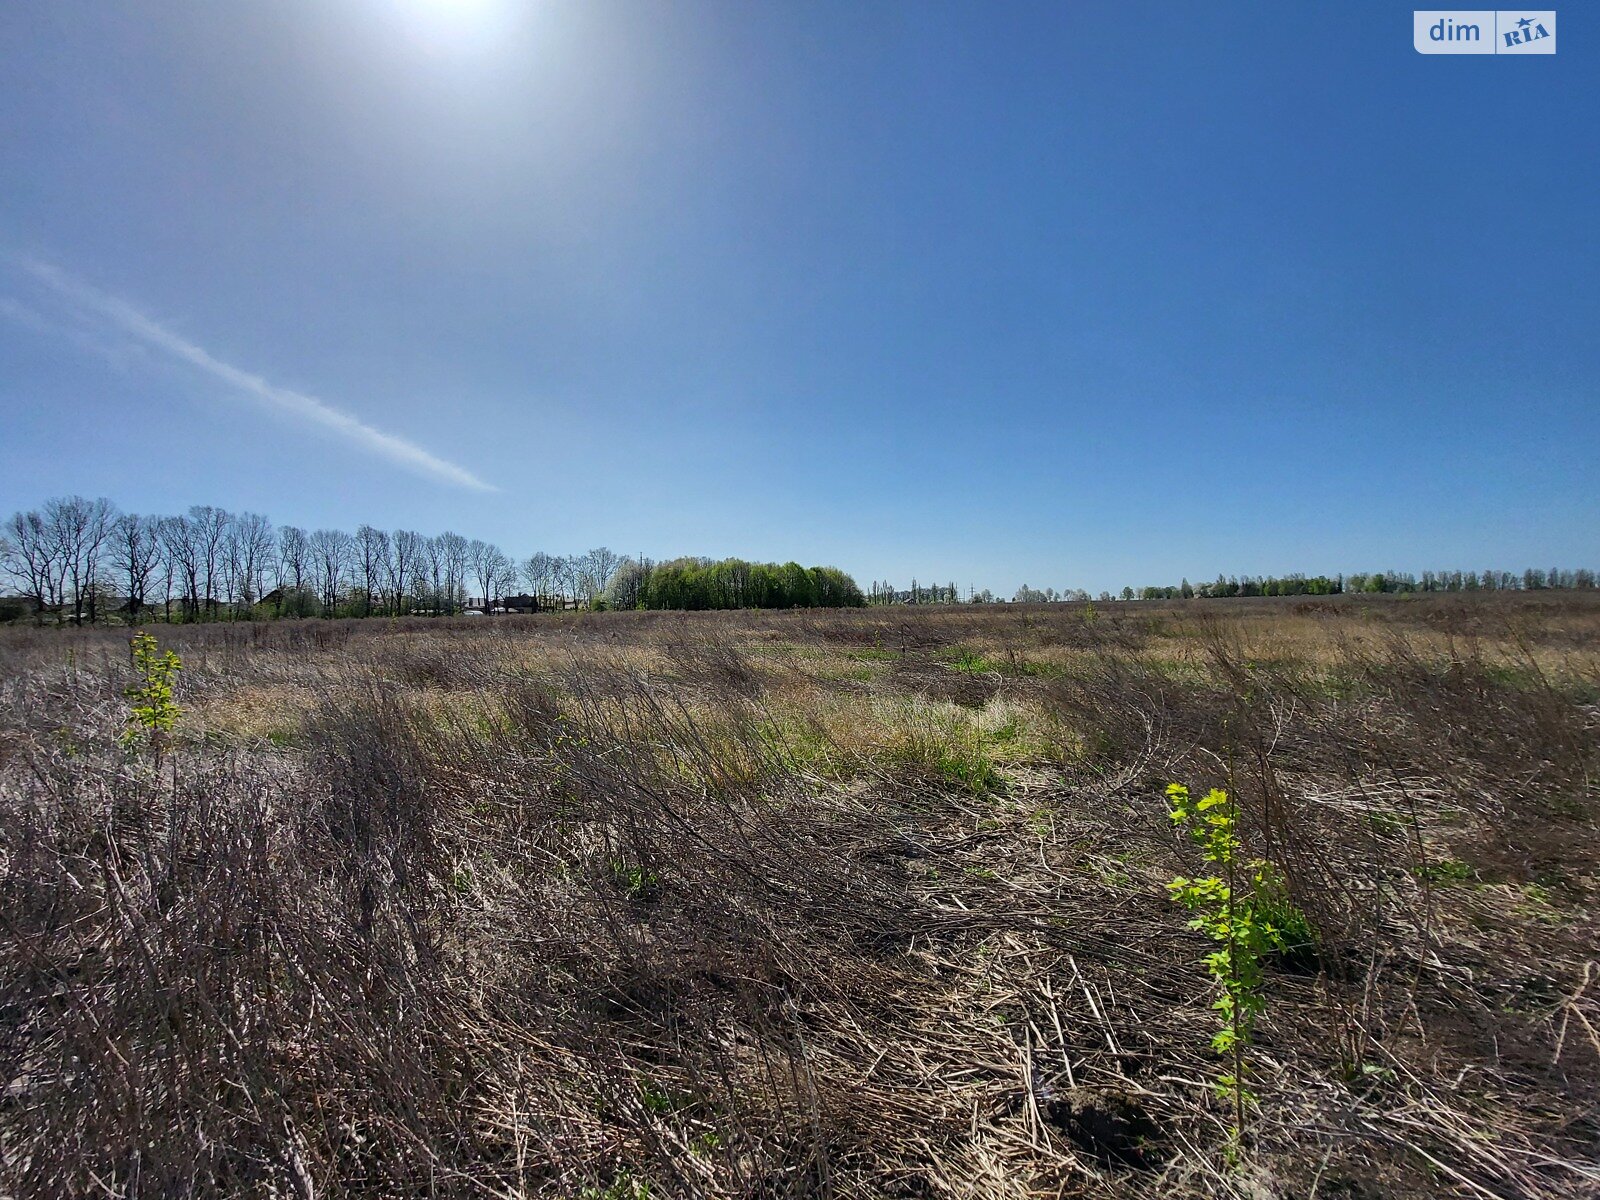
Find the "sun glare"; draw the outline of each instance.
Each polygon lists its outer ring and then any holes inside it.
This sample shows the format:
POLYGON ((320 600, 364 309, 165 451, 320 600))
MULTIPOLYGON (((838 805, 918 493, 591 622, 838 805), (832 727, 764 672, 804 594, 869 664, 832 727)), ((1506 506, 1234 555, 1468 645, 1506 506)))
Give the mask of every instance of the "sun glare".
POLYGON ((504 31, 510 15, 510 0, 396 0, 394 7, 409 36, 425 48, 434 51, 477 51, 493 45, 504 31))

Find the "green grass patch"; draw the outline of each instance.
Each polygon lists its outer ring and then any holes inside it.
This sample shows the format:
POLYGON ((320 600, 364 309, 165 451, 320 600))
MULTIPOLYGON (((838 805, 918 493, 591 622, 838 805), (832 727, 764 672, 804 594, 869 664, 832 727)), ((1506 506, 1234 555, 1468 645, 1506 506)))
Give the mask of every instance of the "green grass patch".
POLYGON ((950 656, 948 661, 952 669, 963 672, 977 674, 996 672, 1001 671, 1001 666, 970 649, 957 648, 950 656))
POLYGON ((767 757, 783 767, 826 775, 833 775, 838 767, 836 751, 827 738, 814 724, 802 718, 786 719, 771 718, 761 722, 755 729, 767 757))
POLYGON ((1470 864, 1459 860, 1443 859, 1422 865, 1415 872, 1418 878, 1435 884, 1454 884, 1471 882, 1477 878, 1477 870, 1470 864))
POLYGON ((940 752, 933 764, 938 773, 947 780, 976 795, 987 795, 998 791, 1004 786, 1004 778, 981 747, 951 746, 940 752))

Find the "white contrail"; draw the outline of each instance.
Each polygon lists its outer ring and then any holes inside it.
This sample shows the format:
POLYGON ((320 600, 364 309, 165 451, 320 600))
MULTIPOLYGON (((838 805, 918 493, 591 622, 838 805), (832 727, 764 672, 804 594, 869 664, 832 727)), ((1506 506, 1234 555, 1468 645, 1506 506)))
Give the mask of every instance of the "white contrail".
POLYGON ((217 359, 201 347, 182 338, 123 301, 101 292, 47 263, 29 261, 26 270, 62 296, 106 318, 124 332, 191 365, 233 387, 250 394, 274 410, 329 429, 360 446, 414 472, 473 490, 491 493, 500 490, 460 466, 443 459, 401 437, 384 432, 310 395, 272 384, 265 379, 217 359))

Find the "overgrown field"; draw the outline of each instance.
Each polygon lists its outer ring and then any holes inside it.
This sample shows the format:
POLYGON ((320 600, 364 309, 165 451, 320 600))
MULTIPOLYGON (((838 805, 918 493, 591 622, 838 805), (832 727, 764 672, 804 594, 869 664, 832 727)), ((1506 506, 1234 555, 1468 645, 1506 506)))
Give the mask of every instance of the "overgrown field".
POLYGON ((127 631, 0 630, 0 1196, 84 1196, 1041 1197, 1600 1197, 1600 596, 1544 595, 543 617, 156 627, 160 648, 178 653, 173 729, 128 724, 131 707, 162 714, 160 687, 134 671, 127 631), (1234 795, 1247 855, 1271 862, 1309 939, 1267 956, 1248 1081, 1256 1102, 1237 1142, 1210 1040, 1218 1025, 1205 942, 1166 885, 1203 867, 1163 795, 1169 781, 1234 795))

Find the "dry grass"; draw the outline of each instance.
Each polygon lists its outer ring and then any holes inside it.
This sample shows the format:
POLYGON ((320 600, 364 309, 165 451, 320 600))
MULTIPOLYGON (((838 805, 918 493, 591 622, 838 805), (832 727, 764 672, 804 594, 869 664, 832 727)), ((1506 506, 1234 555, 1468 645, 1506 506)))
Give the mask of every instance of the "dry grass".
POLYGON ((180 727, 164 760, 122 748, 127 641, 114 631, 0 631, 0 1196, 767 1196, 1600 1196, 1600 972, 1595 901, 1600 894, 1600 597, 1551 595, 757 614, 599 614, 452 622, 284 623, 157 630, 183 657, 180 727), (1197 941, 1162 885, 1193 865, 1160 796, 1167 780, 1235 786, 1253 851, 1278 861, 1319 936, 1315 950, 1272 965, 1257 1057, 1259 1108, 1235 1167, 1206 1045, 1214 1021, 1197 941))

